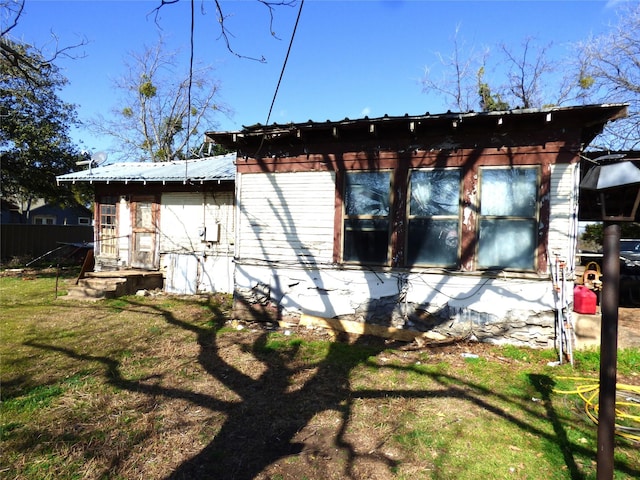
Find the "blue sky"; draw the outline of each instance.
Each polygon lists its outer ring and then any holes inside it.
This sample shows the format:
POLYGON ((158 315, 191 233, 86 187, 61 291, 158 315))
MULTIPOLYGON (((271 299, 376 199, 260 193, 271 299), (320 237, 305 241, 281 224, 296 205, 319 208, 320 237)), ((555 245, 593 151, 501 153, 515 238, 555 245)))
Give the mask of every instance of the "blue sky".
MULTIPOLYGON (((498 44, 516 45, 531 36, 543 45, 553 41, 552 55, 566 58, 571 44, 606 31, 607 24, 615 21, 615 1, 451 1, 370 0, 363 1, 306 0, 288 63, 269 123, 337 120, 370 116, 439 113, 448 109, 441 96, 424 94, 421 83, 426 67, 437 66, 436 52, 450 54, 455 30, 459 27, 458 38, 469 48, 496 48, 498 44)), ((161 32, 170 50, 181 49, 185 66, 188 60, 190 5, 188 0, 162 7, 157 22, 152 11, 161 0, 62 1, 58 0, 26 0, 23 16, 12 36, 45 49, 52 48, 52 32, 62 46, 76 43, 84 37, 89 43, 80 50, 84 58, 59 60, 57 64, 71 83, 59 94, 63 100, 77 105, 80 120, 94 117, 98 112, 106 116, 118 103, 113 81, 124 74, 126 56, 131 52, 141 52, 143 45, 154 46, 161 32)), ((195 61, 214 66, 221 88, 221 100, 233 110, 232 118, 221 116, 207 130, 239 130, 244 125, 265 124, 299 7, 280 7, 275 11, 274 30, 280 41, 268 35, 269 16, 266 8, 254 0, 220 1, 227 14, 234 50, 246 56, 265 57, 266 63, 237 58, 226 49, 216 22, 215 4, 210 0, 196 0, 195 33, 195 61)), ((88 151, 108 150, 112 141, 80 129, 72 135, 88 151)))

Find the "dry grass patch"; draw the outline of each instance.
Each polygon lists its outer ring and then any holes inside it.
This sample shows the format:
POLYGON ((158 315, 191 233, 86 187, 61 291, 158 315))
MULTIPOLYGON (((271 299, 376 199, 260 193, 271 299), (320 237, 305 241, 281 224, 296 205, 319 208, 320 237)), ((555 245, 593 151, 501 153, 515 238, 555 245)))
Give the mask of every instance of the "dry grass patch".
MULTIPOLYGON (((286 332, 250 322, 228 322, 229 297, 130 297, 87 304, 56 301, 51 294, 55 279, 44 276, 28 280, 1 277, 2 432, 3 464, 0 477, 10 479, 194 478, 203 479, 430 479, 525 478, 586 479, 595 477, 595 426, 586 418, 577 399, 553 393, 554 383, 563 375, 595 376, 590 352, 577 359, 576 368, 546 366, 555 353, 465 343, 425 346, 392 343, 380 339, 342 335, 332 342, 324 331, 301 328, 286 332), (478 358, 465 358, 464 353, 474 353, 478 358)), ((640 456, 636 445, 620 439, 616 447, 617 479, 640 476, 640 456)), ((640 355, 637 350, 621 351, 621 370, 628 380, 640 382, 633 369, 640 355)))

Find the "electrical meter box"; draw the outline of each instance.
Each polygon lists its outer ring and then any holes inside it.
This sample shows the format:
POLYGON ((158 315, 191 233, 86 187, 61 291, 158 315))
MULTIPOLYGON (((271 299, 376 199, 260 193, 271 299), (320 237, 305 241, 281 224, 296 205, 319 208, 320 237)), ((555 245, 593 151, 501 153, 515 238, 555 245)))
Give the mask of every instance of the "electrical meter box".
POLYGON ((206 226, 201 227, 200 231, 200 235, 203 242, 208 243, 218 243, 220 238, 220 223, 213 223, 213 224, 206 226))

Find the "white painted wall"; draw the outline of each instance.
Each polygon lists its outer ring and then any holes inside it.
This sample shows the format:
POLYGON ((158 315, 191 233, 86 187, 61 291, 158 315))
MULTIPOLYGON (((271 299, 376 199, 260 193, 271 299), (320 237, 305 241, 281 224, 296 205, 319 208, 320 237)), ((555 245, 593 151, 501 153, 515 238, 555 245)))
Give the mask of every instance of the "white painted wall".
MULTIPOLYGON (((392 326, 433 330, 433 326, 418 325, 422 317, 435 324, 444 334, 457 335, 471 334, 488 338, 495 342, 521 343, 536 346, 548 346, 553 334, 555 298, 551 282, 547 276, 507 274, 494 278, 477 273, 446 273, 432 268, 421 272, 385 272, 354 268, 345 268, 332 264, 335 184, 334 176, 330 171, 274 174, 242 174, 239 186, 239 212, 238 247, 239 255, 235 276, 235 292, 251 301, 263 301, 265 294, 284 315, 296 316, 303 313, 328 318, 337 317, 359 321, 390 322, 392 326), (375 318, 375 310, 387 309, 387 320, 375 318)), ((573 255, 576 225, 576 165, 557 165, 552 170, 551 207, 551 224, 549 234, 549 253, 555 252, 567 258, 573 255)))
POLYGON ((209 193, 197 193, 163 193, 161 200, 159 234, 161 267, 165 274, 165 290, 174 293, 188 294, 218 292, 231 293, 233 289, 233 262, 235 233, 234 196, 233 192, 209 193), (208 234, 202 235, 206 228, 208 234))
POLYGON ((302 263, 307 264, 331 263, 333 255, 334 214, 335 192, 335 174, 331 172, 304 172, 302 173, 256 174, 239 174, 236 179, 240 186, 238 240, 239 246, 238 255, 240 259, 257 259, 294 264, 302 263))
POLYGON ((132 228, 131 225, 131 213, 130 204, 126 198, 127 197, 121 197, 117 209, 118 234, 117 245, 118 258, 117 262, 119 267, 125 267, 129 265, 130 259, 130 244, 132 228))
POLYGON ((569 263, 571 271, 573 270, 576 251, 578 230, 578 208, 579 164, 556 164, 551 166, 550 211, 550 219, 548 243, 548 252, 552 261, 556 255, 569 263))
POLYGON ((501 278, 488 278, 481 275, 448 275, 436 272, 415 273, 383 272, 334 268, 310 269, 280 267, 276 269, 258 265, 238 264, 236 268, 236 292, 251 298, 252 292, 266 292, 272 302, 279 306, 284 317, 306 314, 327 318, 338 318, 425 331, 431 330, 446 336, 464 337, 471 335, 497 343, 520 343, 532 346, 549 347, 553 329, 554 294, 549 282, 545 279, 501 278), (426 322, 415 318, 416 314, 428 317, 426 322), (387 309, 386 314, 378 314, 375 309, 387 309))

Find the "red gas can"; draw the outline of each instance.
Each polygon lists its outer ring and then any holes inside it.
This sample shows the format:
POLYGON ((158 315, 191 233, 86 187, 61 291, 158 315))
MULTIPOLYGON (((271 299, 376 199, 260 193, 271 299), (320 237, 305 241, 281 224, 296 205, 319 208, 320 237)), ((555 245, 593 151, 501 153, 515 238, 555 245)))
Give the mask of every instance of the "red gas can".
POLYGON ((574 311, 578 313, 585 314, 596 314, 597 295, 592 291, 588 288, 582 285, 576 285, 574 289, 574 311))

